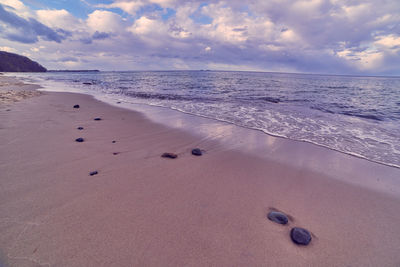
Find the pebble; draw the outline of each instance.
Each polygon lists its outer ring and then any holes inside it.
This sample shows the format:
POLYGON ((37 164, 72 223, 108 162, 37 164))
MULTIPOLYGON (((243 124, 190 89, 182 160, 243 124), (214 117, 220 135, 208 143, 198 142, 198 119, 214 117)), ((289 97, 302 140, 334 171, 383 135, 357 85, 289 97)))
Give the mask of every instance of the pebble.
POLYGON ((196 149, 192 149, 191 153, 193 154, 191 155, 200 156, 202 155, 202 151, 198 148, 194 148, 196 149))
POLYGON ((103 119, 100 118, 98 117, 93 119, 96 121, 99 121, 103 119))
POLYGON ((288 218, 284 213, 275 211, 270 211, 267 216, 269 220, 270 220, 279 224, 283 224, 284 225, 288 223, 288 218))
POLYGON ((172 153, 163 153, 161 157, 174 159, 178 157, 176 154, 172 153))
POLYGON ((295 227, 291 229, 290 235, 293 242, 299 245, 308 245, 311 241, 311 235, 309 231, 303 228, 295 227))
POLYGON ((78 105, 75 105, 72 107, 77 109, 81 107, 78 105))
POLYGON ((82 138, 78 138, 74 141, 79 142, 84 142, 84 139, 82 138))
POLYGON ((119 104, 122 102, 119 101, 115 103, 119 104))
POLYGON ((113 155, 117 155, 121 153, 120 152, 113 152, 113 155))
POLYGON ((83 130, 85 128, 81 127, 77 127, 78 130, 83 130))
POLYGON ((90 82, 83 82, 84 85, 92 85, 92 83, 90 82))
POLYGON ((113 139, 112 143, 116 143, 115 139, 114 141, 113 139))
POLYGON ((98 171, 93 171, 88 174, 91 176, 99 174, 98 173, 98 171))

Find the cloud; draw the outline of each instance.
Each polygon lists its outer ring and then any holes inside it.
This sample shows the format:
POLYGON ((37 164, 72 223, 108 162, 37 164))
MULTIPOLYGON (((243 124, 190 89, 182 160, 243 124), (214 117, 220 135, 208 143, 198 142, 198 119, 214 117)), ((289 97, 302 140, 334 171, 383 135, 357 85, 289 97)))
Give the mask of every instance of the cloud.
POLYGON ((167 28, 165 24, 160 21, 156 19, 149 18, 145 16, 142 17, 138 19, 137 19, 135 23, 129 29, 132 33, 140 35, 154 35, 167 34, 167 28))
POLYGON ((95 10, 95 11, 88 15, 88 18, 86 22, 89 28, 94 32, 96 31, 109 33, 112 32, 116 32, 120 31, 124 29, 124 21, 121 16, 115 13, 108 11, 99 10, 95 10))
POLYGON ((155 4, 160 6, 161 7, 165 8, 169 7, 173 7, 176 1, 174 0, 116 0, 109 4, 100 4, 94 5, 98 8, 104 8, 108 9, 117 8, 131 15, 136 15, 137 12, 142 8, 146 6, 155 4))
POLYGON ((38 40, 38 36, 48 41, 53 41, 59 43, 66 38, 64 35, 46 26, 33 18, 26 19, 19 16, 12 12, 6 11, 0 3, 0 22, 4 23, 8 28, 3 27, 2 35, 11 40, 24 43, 36 43, 38 40))
POLYGON ((56 61, 68 54, 80 61, 67 61, 86 68, 125 69, 226 68, 244 70, 253 70, 361 74, 400 73, 400 5, 394 0, 349 1, 345 0, 261 0, 245 1, 239 0, 223 1, 211 0, 206 2, 198 0, 111 0, 104 4, 86 4, 87 17, 78 16, 66 6, 59 9, 43 9, 32 11, 19 0, 0 0, 4 7, 0 12, 0 40, 3 46, 13 47, 13 43, 27 44, 37 42, 39 46, 43 41, 51 40, 55 41, 39 51, 32 51, 22 46, 15 46, 18 51, 40 54, 44 60, 51 58, 48 63, 49 68, 57 68, 56 61))
POLYGON ((7 46, 0 46, 0 51, 4 51, 8 52, 13 53, 17 52, 15 49, 7 46))
POLYGON ((97 31, 92 35, 92 39, 97 40, 101 40, 111 37, 111 35, 107 33, 103 32, 99 32, 97 31))
POLYGON ((82 22, 78 19, 76 18, 67 11, 64 9, 60 9, 62 10, 37 10, 36 13, 38 20, 44 24, 49 27, 55 28, 66 29, 73 31, 75 31, 81 28, 81 24, 82 22))
POLYGON ((118 8, 129 14, 134 15, 139 9, 145 5, 146 4, 142 1, 128 1, 124 0, 126 1, 116 1, 110 4, 100 4, 96 5, 96 7, 101 8, 107 8, 109 9, 114 8, 118 8))
POLYGON ((63 57, 59 59, 59 61, 64 62, 78 62, 79 60, 77 58, 73 57, 63 57))
POLYGON ((80 40, 83 44, 91 44, 96 40, 104 40, 112 37, 112 34, 103 32, 100 32, 96 31, 95 33, 90 36, 81 37, 80 40))
POLYGON ((0 6, 1 4, 5 7, 10 9, 18 15, 24 18, 26 18, 30 17, 32 12, 30 11, 28 7, 24 5, 21 1, 17 0, 0 0, 0 6))

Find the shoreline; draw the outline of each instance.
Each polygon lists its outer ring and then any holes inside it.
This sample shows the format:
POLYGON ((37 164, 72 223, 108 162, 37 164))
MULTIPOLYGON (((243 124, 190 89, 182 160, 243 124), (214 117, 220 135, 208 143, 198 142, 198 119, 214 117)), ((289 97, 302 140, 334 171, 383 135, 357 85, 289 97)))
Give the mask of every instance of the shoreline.
MULTIPOLYGON (((178 112, 183 113, 190 116, 194 116, 204 118, 208 120, 214 120, 222 124, 226 123, 235 125, 235 127, 241 127, 247 129, 251 131, 260 131, 264 134, 277 138, 284 138, 284 139, 296 142, 304 142, 308 144, 315 145, 327 149, 348 155, 374 163, 386 166, 395 168, 400 169, 400 165, 395 164, 373 159, 372 157, 367 157, 355 152, 347 151, 335 148, 336 147, 323 144, 316 141, 308 140, 295 139, 281 135, 269 132, 264 129, 242 125, 227 120, 210 117, 204 115, 187 112, 180 109, 156 105, 135 102, 129 101, 125 98, 111 98, 107 95, 96 94, 96 93, 90 91, 80 92, 79 88, 68 88, 63 85, 63 89, 59 90, 54 90, 54 86, 60 86, 61 84, 50 83, 50 84, 38 90, 42 91, 57 92, 62 92, 79 93, 88 95, 92 96, 96 99, 108 104, 118 107, 123 107, 127 109, 135 111, 143 105, 153 108, 158 109, 166 109, 170 111, 178 112), (114 103, 120 100, 123 102, 119 105, 114 103)), ((163 121, 167 118, 157 118, 152 120, 163 125, 163 121)), ((143 108, 141 112, 147 113, 149 109, 143 108)), ((187 131, 192 132, 190 129, 183 129, 187 131)))
POLYGON ((289 165, 298 168, 306 168, 329 176, 333 171, 337 177, 331 177, 337 179, 340 173, 340 180, 347 183, 365 187, 374 190, 379 190, 396 196, 400 196, 400 183, 398 180, 400 173, 400 168, 392 165, 371 160, 364 157, 334 149, 326 146, 307 141, 296 140, 267 133, 262 130, 239 125, 230 122, 195 114, 188 113, 183 111, 160 106, 138 103, 123 103, 117 104, 118 101, 109 101, 101 97, 95 95, 83 93, 107 105, 132 111, 141 113, 148 119, 154 123, 162 125, 166 127, 180 130, 203 139, 211 138, 221 145, 228 149, 233 148, 251 155, 289 165), (291 150, 291 147, 295 147, 301 153, 305 152, 311 158, 307 160, 313 163, 308 164, 303 161, 298 161, 285 151, 291 150), (386 175, 386 184, 382 184, 382 180, 379 178, 379 183, 375 183, 375 170, 378 169, 386 175), (355 168, 363 170, 362 174, 358 174, 351 170, 349 170, 355 168), (316 167, 316 164, 325 165, 327 164, 332 166, 316 167), (218 136, 215 136, 214 128, 218 128, 218 136), (179 124, 171 123, 179 120, 179 124), (275 154, 269 153, 271 149, 275 154), (277 154, 283 154, 280 158, 277 154), (352 175, 352 179, 346 179, 352 175))
MULTIPOLYGON (((291 142, 297 142, 306 143, 312 145, 332 151, 344 154, 354 157, 358 159, 369 161, 369 162, 387 167, 399 169, 400 171, 400 166, 393 164, 377 161, 355 153, 342 151, 328 146, 311 141, 307 140, 299 140, 293 139, 288 137, 267 132, 263 130, 258 128, 254 128, 247 126, 236 124, 232 122, 220 119, 209 117, 203 115, 186 112, 186 111, 163 106, 153 105, 142 103, 132 103, 134 102, 128 104, 135 106, 137 110, 139 106, 147 106, 153 108, 165 109, 171 111, 175 112, 179 112, 189 116, 199 117, 208 120, 215 121, 222 124, 230 124, 236 127, 242 128, 251 131, 256 131, 269 136, 280 139, 288 140, 291 142)), ((124 108, 129 110, 136 111, 134 107, 126 107, 102 100, 102 98, 90 94, 80 93, 82 94, 91 96, 100 101, 106 104, 112 105, 112 106, 124 108)), ((162 122, 158 121, 153 121, 157 123, 163 124, 162 122)), ((190 131, 190 129, 185 129, 186 131, 190 131)), ((48 92, 53 92, 49 90, 48 92)))
POLYGON ((398 170, 325 149, 313 148, 308 144, 268 137, 263 133, 235 130, 229 125, 222 129, 222 139, 228 139, 227 133, 231 132, 231 146, 221 145, 218 138, 213 138, 218 123, 208 125, 195 118, 185 122, 176 114, 169 115, 169 124, 194 124, 199 135, 155 123, 143 114, 103 103, 90 96, 70 93, 44 93, 38 97, 29 98, 12 105, 10 112, 1 107, 0 138, 5 141, 0 146, 0 215, 0 261, 11 266, 46 264, 51 266, 126 265, 174 266, 179 265, 203 266, 208 265, 230 266, 234 265, 301 266, 341 265, 364 266, 392 266, 400 262, 397 249, 400 244, 400 231, 396 225, 400 220, 400 206, 398 170), (306 248, 291 243, 288 233, 293 226, 304 227, 313 233, 313 241, 306 248), (277 209, 291 215, 289 226, 275 225, 265 217, 269 209, 277 209), (239 143, 245 133, 247 139, 253 139, 253 147, 247 148, 257 153, 248 153, 242 148, 250 143, 239 143), (200 157, 192 157, 189 150, 198 146, 206 152, 200 157), (355 173, 360 181, 353 184, 340 179, 357 177, 339 177, 355 173), (164 152, 178 153, 178 158, 173 160, 159 157, 164 152), (215 130, 202 138, 200 134, 211 128, 215 130), (73 140, 82 136, 86 142, 78 143, 73 140), (383 188, 371 189, 381 185, 386 180, 390 180, 383 188), (93 170, 98 170, 97 176, 88 175, 93 170), (373 177, 384 181, 372 183, 373 177), (102 121, 93 121, 94 117, 101 117, 102 121), (77 130, 78 125, 85 128, 81 131, 77 130), (79 103, 80 109, 72 108, 79 103), (325 162, 328 166, 318 166, 325 162))

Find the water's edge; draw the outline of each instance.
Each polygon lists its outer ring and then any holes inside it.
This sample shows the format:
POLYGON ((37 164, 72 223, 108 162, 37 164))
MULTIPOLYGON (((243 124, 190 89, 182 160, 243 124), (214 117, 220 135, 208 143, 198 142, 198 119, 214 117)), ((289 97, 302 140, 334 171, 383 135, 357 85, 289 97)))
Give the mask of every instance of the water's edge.
MULTIPOLYGON (((266 130, 265 128, 246 125, 246 123, 239 120, 235 122, 231 120, 223 118, 219 116, 212 117, 205 114, 201 114, 185 110, 178 107, 170 106, 166 106, 161 104, 145 103, 141 102, 134 98, 116 94, 107 94, 100 91, 90 90, 86 88, 76 88, 65 82, 54 82, 35 79, 33 80, 22 76, 22 80, 27 80, 31 83, 38 83, 43 87, 39 90, 45 91, 78 93, 90 95, 99 100, 108 104, 125 108, 135 111, 138 111, 139 105, 144 105, 153 108, 161 108, 184 114, 188 114, 194 116, 204 118, 211 120, 231 124, 246 129, 259 131, 267 135, 284 139, 312 144, 321 147, 334 151, 340 152, 344 154, 349 155, 372 162, 400 169, 400 164, 390 162, 381 161, 361 154, 349 150, 345 151, 340 149, 341 145, 337 148, 334 146, 329 146, 332 144, 325 144, 321 142, 310 140, 300 136, 295 138, 282 134, 282 135, 266 130), (116 104, 116 102, 121 102, 121 104, 116 104)), ((340 140, 337 140, 338 144, 340 144, 340 140)), ((344 148, 347 143, 343 143, 344 148)), ((162 123, 162 120, 157 122, 162 123)))
POLYGON ((92 96, 97 100, 115 107, 122 108, 142 113, 144 115, 149 119, 157 123, 163 124, 169 127, 174 127, 169 124, 164 123, 160 120, 153 119, 147 114, 146 109, 140 109, 139 106, 146 106, 153 109, 158 109, 169 110, 174 112, 178 112, 183 114, 202 118, 213 121, 230 124, 247 130, 260 132, 261 133, 276 138, 280 138, 291 141, 296 142, 300 142, 310 144, 347 155, 373 163, 379 164, 385 166, 400 169, 400 165, 391 164, 374 160, 355 153, 353 153, 332 148, 328 146, 307 140, 302 140, 294 139, 281 135, 274 134, 266 131, 264 129, 260 129, 238 124, 230 121, 209 117, 204 115, 187 112, 186 111, 174 108, 151 104, 143 103, 138 103, 119 98, 113 98, 108 95, 101 95, 93 93, 87 92, 77 92, 76 90, 64 91, 68 88, 64 88, 60 91, 37 84, 40 86, 39 91, 58 92, 65 92, 82 94, 92 96))

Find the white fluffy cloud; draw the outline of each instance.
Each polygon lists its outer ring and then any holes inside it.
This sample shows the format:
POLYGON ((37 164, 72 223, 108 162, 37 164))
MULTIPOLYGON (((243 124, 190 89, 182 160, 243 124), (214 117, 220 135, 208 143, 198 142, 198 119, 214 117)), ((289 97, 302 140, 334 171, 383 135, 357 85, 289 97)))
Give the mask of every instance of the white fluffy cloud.
POLYGON ((28 7, 23 4, 24 3, 18 0, 0 0, 0 4, 7 8, 11 8, 15 13, 24 18, 27 18, 31 16, 32 14, 32 13, 28 7))
POLYGON ((121 16, 112 12, 108 11, 99 10, 95 10, 95 11, 88 15, 87 21, 87 24, 92 31, 107 32, 118 32, 124 29, 124 21, 121 16))
POLYGON ((77 30, 81 28, 81 20, 78 19, 72 15, 67 11, 64 9, 60 9, 62 10, 37 10, 36 13, 38 20, 49 27, 60 28, 67 30, 73 30, 73 31, 77 30))

